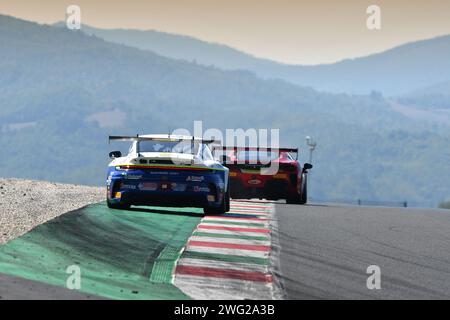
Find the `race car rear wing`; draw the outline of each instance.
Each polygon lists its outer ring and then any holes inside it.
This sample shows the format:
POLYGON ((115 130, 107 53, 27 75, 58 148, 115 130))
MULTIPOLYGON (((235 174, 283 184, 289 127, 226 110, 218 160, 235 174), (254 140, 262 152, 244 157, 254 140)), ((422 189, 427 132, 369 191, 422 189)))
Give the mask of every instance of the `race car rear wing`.
POLYGON ((299 148, 282 148, 262 147, 247 147, 227 146, 214 146, 212 147, 213 153, 215 150, 224 151, 235 151, 233 152, 242 151, 255 151, 276 152, 281 153, 279 152, 295 153, 296 155, 297 160, 298 158, 299 148))
POLYGON ((191 141, 200 142, 206 144, 214 144, 212 143, 220 144, 220 141, 219 141, 212 139, 205 139, 194 137, 184 137, 172 136, 172 138, 169 134, 167 137, 150 137, 135 135, 137 136, 109 136, 109 141, 176 141, 174 142, 191 141))
POLYGON ((294 153, 298 153, 298 148, 282 148, 262 147, 246 147, 226 146, 217 146, 213 147, 214 150, 231 151, 265 151, 269 152, 273 151, 294 153))

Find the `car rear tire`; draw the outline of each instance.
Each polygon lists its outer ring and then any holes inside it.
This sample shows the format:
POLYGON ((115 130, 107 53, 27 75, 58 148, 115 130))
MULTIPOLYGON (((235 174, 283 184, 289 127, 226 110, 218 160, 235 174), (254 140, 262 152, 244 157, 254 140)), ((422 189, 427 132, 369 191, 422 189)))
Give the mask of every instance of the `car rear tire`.
POLYGON ((228 186, 228 189, 225 195, 225 212, 229 212, 230 210, 230 199, 231 197, 230 186, 228 186))
POLYGON ((303 173, 302 178, 302 183, 300 193, 290 194, 287 196, 286 201, 287 204, 306 204, 307 200, 307 175, 303 173))
POLYGON ((108 208, 112 209, 125 210, 129 209, 130 207, 130 205, 129 204, 117 203, 112 203, 108 200, 107 199, 107 204, 108 208))
POLYGON ((306 204, 307 202, 307 175, 305 174, 303 174, 302 180, 302 184, 301 197, 300 204, 306 204))
POLYGON ((218 207, 204 207, 203 211, 205 215, 220 215, 225 213, 229 211, 230 209, 230 188, 229 186, 227 191, 224 195, 224 199, 222 201, 221 205, 218 207))

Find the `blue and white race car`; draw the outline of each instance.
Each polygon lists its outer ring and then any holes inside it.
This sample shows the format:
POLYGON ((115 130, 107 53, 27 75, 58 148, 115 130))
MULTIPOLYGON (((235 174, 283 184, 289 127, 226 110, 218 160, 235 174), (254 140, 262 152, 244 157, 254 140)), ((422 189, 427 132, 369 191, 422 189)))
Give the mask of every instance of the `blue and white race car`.
POLYGON ((131 146, 127 155, 123 156, 120 151, 112 151, 109 155, 112 160, 109 164, 107 182, 107 204, 109 208, 118 209, 126 209, 133 205, 144 205, 182 207, 202 207, 205 214, 222 214, 230 210, 229 170, 213 158, 209 145, 216 142, 190 136, 161 135, 110 136, 109 141, 128 141, 132 142, 131 146))

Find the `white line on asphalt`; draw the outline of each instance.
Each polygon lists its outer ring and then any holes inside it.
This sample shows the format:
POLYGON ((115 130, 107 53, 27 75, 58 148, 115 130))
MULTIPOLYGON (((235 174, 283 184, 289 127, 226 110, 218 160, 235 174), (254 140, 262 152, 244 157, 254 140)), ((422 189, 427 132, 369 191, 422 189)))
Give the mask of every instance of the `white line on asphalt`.
POLYGON ((270 240, 265 240, 267 241, 261 240, 246 239, 228 238, 223 238, 199 236, 191 236, 190 240, 195 241, 204 241, 208 242, 225 243, 236 244, 261 245, 265 245, 270 246, 270 240))
POLYGON ((215 234, 222 234, 240 236, 254 236, 269 237, 269 234, 267 233, 257 233, 253 232, 237 231, 226 230, 206 229, 198 229, 195 231, 199 232, 203 232, 215 234))
POLYGON ((231 262, 214 260, 214 261, 209 260, 197 259, 186 258, 182 258, 178 261, 178 265, 185 265, 211 268, 235 270, 252 272, 256 272, 267 273, 268 271, 268 266, 262 265, 253 264, 237 262, 231 262))
POLYGON ((250 226, 242 225, 222 224, 219 222, 214 223, 212 220, 211 222, 205 223, 202 222, 199 226, 206 226, 225 227, 235 228, 246 229, 268 229, 268 224, 266 224, 262 226, 250 226))
POLYGON ((211 253, 242 256, 251 257, 266 258, 269 256, 269 252, 260 251, 246 250, 242 250, 223 248, 214 248, 199 246, 193 246, 189 245, 188 247, 187 245, 186 251, 196 252, 211 253))

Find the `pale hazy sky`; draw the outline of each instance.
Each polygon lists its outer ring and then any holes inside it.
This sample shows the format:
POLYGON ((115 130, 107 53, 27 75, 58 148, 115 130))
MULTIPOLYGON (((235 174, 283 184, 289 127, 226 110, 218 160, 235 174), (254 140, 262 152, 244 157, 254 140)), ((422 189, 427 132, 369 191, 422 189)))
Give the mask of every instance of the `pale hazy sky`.
POLYGON ((65 8, 71 4, 80 5, 82 13, 82 23, 104 28, 122 28, 153 29, 192 36, 203 40, 225 44, 254 55, 288 63, 307 64, 325 63, 379 52, 410 41, 429 38, 440 35, 450 34, 450 0, 312 0, 308 1, 292 0, 100 0, 0 0, 0 13, 43 23, 51 23, 65 19, 65 8), (378 31, 369 31, 366 26, 366 8, 372 4, 380 5, 382 12, 382 29, 378 31))

